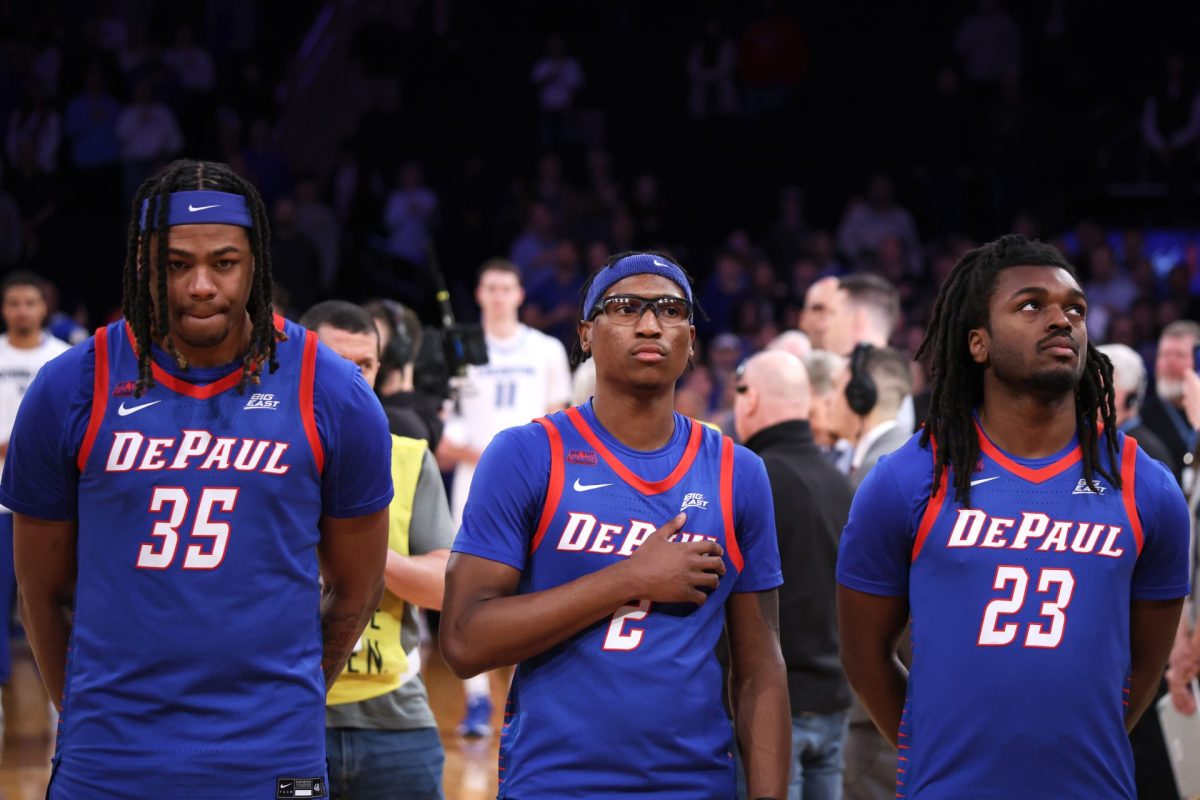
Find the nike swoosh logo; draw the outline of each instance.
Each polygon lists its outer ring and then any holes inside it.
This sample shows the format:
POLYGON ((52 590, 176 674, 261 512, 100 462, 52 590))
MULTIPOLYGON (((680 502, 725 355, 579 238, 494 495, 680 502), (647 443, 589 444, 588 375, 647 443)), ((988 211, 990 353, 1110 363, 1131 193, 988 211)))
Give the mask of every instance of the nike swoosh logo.
POLYGON ((220 204, 201 206, 197 207, 190 204, 189 203, 188 208, 189 212, 197 212, 214 208, 220 207, 220 204))
POLYGON ((610 483, 606 483, 589 485, 580 483, 580 480, 577 478, 574 483, 574 489, 579 492, 584 492, 613 485, 610 483))
POLYGON ((652 263, 661 267, 667 268, 671 268, 671 265, 660 260, 652 257, 652 263))
POLYGON ((150 406, 152 406, 163 401, 160 400, 156 401, 152 401, 139 405, 126 408, 122 401, 118 410, 118 414, 123 417, 137 412, 150 406))
POLYGON ((981 484, 998 479, 1001 476, 992 476, 994 477, 985 478, 971 481, 970 485, 973 487, 974 486, 981 484))

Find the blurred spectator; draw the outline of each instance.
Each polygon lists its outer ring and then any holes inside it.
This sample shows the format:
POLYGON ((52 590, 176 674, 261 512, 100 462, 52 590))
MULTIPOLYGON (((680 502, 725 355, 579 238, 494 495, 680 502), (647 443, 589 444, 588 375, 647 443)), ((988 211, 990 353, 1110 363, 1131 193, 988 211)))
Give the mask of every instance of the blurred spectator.
POLYGON ((796 330, 785 330, 769 342, 765 349, 770 350, 783 350, 792 354, 802 361, 809 357, 813 350, 810 340, 803 332, 796 330))
POLYGON ((921 250, 913 217, 909 211, 894 202, 894 190, 891 180, 882 174, 872 177, 867 187, 866 200, 853 200, 847 210, 837 232, 838 247, 856 269, 870 269, 884 237, 893 236, 903 245, 907 267, 914 273, 920 272, 921 250))
POLYGON ((384 213, 384 223, 387 231, 389 251, 394 255, 416 265, 424 265, 428 258, 428 249, 431 243, 431 232, 438 206, 437 196, 424 182, 423 169, 415 162, 408 162, 401 167, 398 186, 388 197, 384 213))
POLYGON ((315 179, 310 176, 305 176, 296 182, 295 195, 295 223, 298 230, 313 243, 317 250, 320 262, 320 275, 318 287, 322 293, 327 292, 333 287, 338 272, 339 232, 338 221, 332 209, 320 197, 315 179))
POLYGON ((1013 18, 1000 8, 997 0, 979 0, 977 11, 962 21, 954 37, 954 49, 963 62, 965 76, 974 83, 996 83, 1009 68, 1020 68, 1022 44, 1021 32, 1013 18))
POLYGON ((662 202, 660 194, 660 182, 656 175, 649 173, 642 173, 633 180, 632 193, 629 211, 633 218, 641 246, 648 248, 661 247, 665 245, 668 235, 668 229, 666 218, 668 204, 662 202))
POLYGON ((526 226, 522 234, 513 240, 510 249, 510 260, 520 268, 524 280, 531 281, 540 273, 550 267, 554 260, 554 252, 559 242, 551 212, 543 203, 534 203, 530 207, 526 226))
POLYGON ((288 291, 292 311, 298 314, 312 307, 319 299, 319 288, 321 284, 321 270, 320 259, 316 246, 297 230, 296 204, 290 197, 283 197, 274 204, 270 246, 272 263, 276 281, 284 286, 288 291))
POLYGON ((22 148, 29 146, 33 149, 35 168, 46 174, 53 174, 58 168, 58 150, 61 142, 62 124, 60 116, 50 103, 45 89, 37 80, 26 80, 24 96, 9 117, 6 141, 6 154, 11 165, 16 163, 22 148))
POLYGON ((412 310, 397 302, 385 299, 373 299, 362 306, 374 319, 381 341, 380 370, 375 387, 389 420, 389 426, 393 432, 427 441, 431 451, 436 451, 444 426, 440 416, 441 399, 414 389, 415 361, 422 349, 423 331, 420 320, 412 310))
POLYGON ((814 349, 804 361, 809 377, 813 401, 810 419, 815 441, 834 465, 844 474, 848 474, 852 452, 848 442, 843 442, 833 429, 831 416, 835 387, 834 380, 846 366, 847 359, 825 350, 814 349), (845 447, 838 447, 840 441, 845 447))
POLYGON ((71 161, 78 168, 87 170, 102 169, 116 164, 120 156, 120 144, 117 139, 116 128, 121 106, 107 89, 103 70, 97 62, 87 70, 83 91, 70 100, 66 108, 65 128, 67 137, 71 143, 71 161))
POLYGON ((832 396, 830 427, 833 432, 855 445, 850 465, 851 486, 857 488, 878 459, 898 448, 909 438, 911 432, 898 424, 897 416, 904 400, 911 395, 912 385, 908 358, 900 351, 890 348, 864 345, 857 365, 849 363, 834 376, 834 392, 832 396), (856 368, 875 383, 875 402, 867 407, 852 407, 845 391, 856 368))
POLYGON ((535 61, 529 78, 538 91, 539 119, 539 139, 543 148, 554 149, 568 143, 567 127, 569 123, 568 114, 572 107, 575 95, 585 82, 584 72, 578 60, 568 53, 564 36, 555 32, 548 37, 544 55, 535 61))
POLYGON ((1194 473, 1194 466, 1189 463, 1196 448, 1196 432, 1189 424, 1183 408, 1183 383, 1188 372, 1194 369, 1194 348, 1200 341, 1200 323, 1189 320, 1180 320, 1165 326, 1159 339, 1155 365, 1155 392, 1147 398, 1142 413, 1144 424, 1157 435, 1171 453, 1171 461, 1169 465, 1186 492, 1190 484, 1187 473, 1194 473))
POLYGON ((686 64, 686 69, 690 84, 688 108, 692 118, 700 119, 714 114, 727 115, 735 113, 737 109, 737 100, 734 82, 734 70, 736 59, 736 49, 734 43, 723 31, 719 20, 714 17, 705 21, 703 32, 691 43, 686 64))
POLYGON ((246 171, 245 177, 258 188, 264 202, 268 207, 272 207, 276 201, 291 192, 292 182, 290 166, 273 139, 272 123, 265 117, 260 115, 254 119, 249 131, 249 144, 242 150, 246 171))
POLYGON ((556 153, 546 153, 539 158, 537 165, 537 173, 534 188, 537 202, 542 203, 551 213, 557 226, 560 230, 568 228, 574 209, 574 192, 564 179, 561 156, 556 153))
POLYGON ((35 146, 31 141, 24 141, 17 155, 17 162, 7 177, 7 184, 21 214, 22 248, 25 256, 32 259, 39 253, 44 233, 50 229, 52 221, 57 217, 60 209, 58 184, 54 177, 40 170, 37 165, 35 146))
POLYGON ((744 29, 739 43, 738 68, 744 92, 744 109, 750 117, 782 110, 806 76, 808 52, 804 34, 793 20, 780 8, 777 0, 761 0, 761 11, 744 29))
POLYGON ((801 331, 807 335, 814 349, 829 350, 828 342, 829 328, 841 299, 838 277, 827 277, 816 281, 811 285, 806 293, 799 325, 801 331))
MULTIPOLYGON (((1131 307, 1138 294, 1138 290, 1126 271, 1116 261, 1109 245, 1102 245, 1091 252, 1089 260, 1089 277, 1084 286, 1089 305, 1088 322, 1089 335, 1093 332, 1093 318, 1097 310, 1103 309, 1106 313, 1104 323, 1113 316, 1121 314, 1131 307)), ((1106 325, 1100 325, 1095 330, 1096 337, 1102 341, 1105 337, 1106 325)))
POLYGON ((1197 141, 1200 134, 1200 90, 1188 74, 1183 57, 1178 53, 1171 53, 1167 58, 1164 80, 1144 100, 1141 123, 1143 141, 1156 157, 1157 172, 1164 176, 1174 195, 1191 195, 1195 169, 1197 141))
POLYGON ((1140 447, 1150 456, 1171 468, 1172 459, 1171 452, 1157 435, 1143 423, 1140 413, 1147 394, 1148 380, 1145 364, 1135 351, 1123 344, 1103 344, 1096 349, 1109 358, 1113 367, 1113 384, 1115 399, 1116 422, 1121 431, 1135 439, 1140 447))
POLYGON ((206 94, 215 89, 215 70, 212 57, 206 49, 195 42, 193 29, 188 25, 182 25, 177 29, 174 45, 163 53, 163 62, 174 70, 179 82, 185 91, 206 94))
POLYGON ((732 330, 735 322, 735 316, 738 306, 747 294, 748 284, 743 263, 739 257, 730 251, 724 251, 717 255, 712 274, 704 284, 700 294, 700 303, 709 319, 709 323, 705 327, 710 333, 723 333, 732 330))
POLYGON ((792 264, 805 253, 806 223, 804 217, 802 192, 798 186, 788 186, 779 191, 779 217, 772 226, 768 236, 767 249, 773 262, 778 265, 792 264))
POLYGON ((117 119, 116 134, 121 146, 121 159, 123 163, 125 195, 128 200, 132 199, 138 186, 160 165, 182 149, 184 141, 173 112, 165 105, 155 99, 152 86, 147 79, 136 83, 132 102, 123 109, 117 119))
POLYGON ((579 314, 580 296, 583 280, 580 269, 578 248, 570 240, 562 240, 555 250, 551 269, 539 273, 538 278, 531 281, 522 310, 522 316, 526 324, 558 339, 569 349, 575 339, 579 314))

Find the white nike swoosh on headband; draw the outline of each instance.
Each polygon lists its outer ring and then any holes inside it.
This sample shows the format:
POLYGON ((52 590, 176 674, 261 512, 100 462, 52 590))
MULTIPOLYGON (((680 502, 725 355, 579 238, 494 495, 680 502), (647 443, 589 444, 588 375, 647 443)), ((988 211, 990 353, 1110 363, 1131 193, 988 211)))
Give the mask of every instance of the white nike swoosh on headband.
POLYGON ((196 212, 210 209, 220 207, 220 204, 201 206, 197 207, 190 204, 189 203, 188 208, 189 212, 196 212))
POLYGON ((670 268, 672 265, 669 264, 652 257, 652 263, 661 267, 670 268))

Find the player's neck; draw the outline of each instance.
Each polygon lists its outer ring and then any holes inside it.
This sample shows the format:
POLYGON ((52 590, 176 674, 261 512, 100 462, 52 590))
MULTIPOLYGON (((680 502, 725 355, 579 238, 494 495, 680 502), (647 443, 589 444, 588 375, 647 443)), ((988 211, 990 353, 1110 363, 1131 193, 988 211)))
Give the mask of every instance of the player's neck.
POLYGON ((7 334, 8 342, 11 347, 15 349, 36 349, 42 342, 42 332, 39 328, 25 332, 20 332, 10 329, 7 334))
POLYGON ((600 424, 617 440, 631 449, 643 451, 656 450, 666 445, 674 434, 674 391, 661 392, 648 396, 639 396, 607 389, 598 384, 592 402, 592 410, 600 424))
POLYGON ((482 326, 486 335, 489 337, 497 339, 508 339, 514 337, 520 329, 520 322, 518 318, 492 318, 484 316, 482 320, 482 326))
POLYGON ((1024 458, 1038 458, 1053 455, 1068 445, 1076 432, 1076 416, 1074 392, 1053 398, 1043 398, 1028 394, 1009 391, 997 384, 985 385, 984 399, 979 412, 980 424, 993 442, 1007 453, 1024 458))

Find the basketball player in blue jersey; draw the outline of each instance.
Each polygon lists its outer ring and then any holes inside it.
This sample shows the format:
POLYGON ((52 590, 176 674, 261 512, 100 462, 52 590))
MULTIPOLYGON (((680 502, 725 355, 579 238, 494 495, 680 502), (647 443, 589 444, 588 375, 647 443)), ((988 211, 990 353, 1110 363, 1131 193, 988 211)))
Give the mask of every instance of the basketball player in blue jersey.
POLYGON ((264 798, 327 797, 323 701, 381 596, 388 530, 390 440, 384 413, 356 366, 319 344, 316 335, 273 315, 267 219, 257 192, 222 163, 180 161, 144 182, 134 202, 124 280, 124 319, 98 330, 94 337, 45 365, 30 387, 16 422, 0 487, 0 502, 15 511, 15 559, 26 629, 49 695, 61 711, 49 798, 264 798))
POLYGON ((1171 474, 1117 429, 1111 363, 1087 341, 1087 302, 1072 269, 1054 247, 1007 235, 964 255, 941 288, 920 354, 930 353, 933 371, 931 407, 924 429, 875 467, 858 490, 841 540, 838 570, 842 655, 847 675, 878 728, 899 750, 896 797, 920 800, 951 798, 1135 798, 1133 759, 1127 732, 1147 707, 1160 680, 1187 589, 1188 511, 1171 474), (907 677, 892 654, 907 621, 911 623, 913 662, 907 677))
POLYGON ((584 288, 576 361, 592 356, 596 366, 596 393, 589 403, 501 432, 485 450, 475 476, 448 568, 441 634, 442 653, 462 678, 503 665, 516 664, 500 747, 500 799, 521 800, 630 797, 670 800, 727 800, 735 795, 734 732, 746 766, 750 798, 784 798, 787 788, 790 728, 785 672, 779 646, 777 586, 782 583, 770 491, 762 461, 714 430, 673 412, 674 385, 687 366, 695 334, 691 282, 677 263, 657 253, 627 253, 612 257, 584 288), (722 704, 722 674, 714 651, 724 627, 729 626, 733 725, 722 704))

